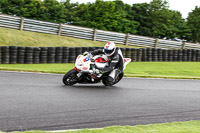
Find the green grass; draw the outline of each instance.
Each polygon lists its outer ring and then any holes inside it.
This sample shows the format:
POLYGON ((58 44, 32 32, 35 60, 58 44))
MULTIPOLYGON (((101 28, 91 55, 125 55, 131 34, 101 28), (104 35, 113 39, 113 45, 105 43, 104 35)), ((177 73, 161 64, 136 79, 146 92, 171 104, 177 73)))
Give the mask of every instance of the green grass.
MULTIPOLYGON (((15 30, 15 29, 0 28, 0 46, 17 46, 36 47, 53 47, 57 46, 76 47, 102 47, 107 43, 105 42, 101 42, 88 40, 75 38, 63 36, 54 35, 41 33, 32 32, 15 30)), ((133 46, 129 46, 117 44, 118 47, 135 47, 133 46)))
MULTIPOLYGON (((144 125, 130 126, 117 126, 107 127, 103 129, 94 129, 90 130, 88 129, 84 129, 76 131, 66 131, 65 133, 200 133, 200 121, 189 121, 185 122, 175 122, 171 123, 155 124, 144 125)), ((42 131, 27 131, 23 133, 46 133, 48 132, 42 131)), ((65 132, 57 132, 59 133, 63 133, 65 132)), ((18 133, 20 132, 16 132, 14 133, 18 133)))
MULTIPOLYGON (((132 77, 139 77, 158 78, 166 78, 185 79, 200 79, 200 62, 131 62, 131 63, 127 65, 127 67, 125 71, 125 76, 132 77)), ((75 67, 73 63, 69 63, 67 64, 0 64, 0 70, 19 71, 37 72, 52 73, 64 74, 65 73, 71 69, 75 67)))
POLYGON ((126 67, 129 69, 126 69, 126 76, 140 77, 157 78, 167 78, 186 79, 200 79, 200 62, 134 62, 136 63, 132 63, 126 67))

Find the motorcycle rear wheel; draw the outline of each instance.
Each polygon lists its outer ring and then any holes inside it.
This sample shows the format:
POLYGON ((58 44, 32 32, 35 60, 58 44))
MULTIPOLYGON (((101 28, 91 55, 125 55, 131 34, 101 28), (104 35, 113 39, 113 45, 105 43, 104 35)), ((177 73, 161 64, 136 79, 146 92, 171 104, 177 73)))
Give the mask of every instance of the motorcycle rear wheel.
POLYGON ((68 86, 71 86, 77 83, 78 83, 78 79, 77 74, 78 72, 74 69, 73 69, 69 71, 64 75, 63 79, 63 83, 68 86))

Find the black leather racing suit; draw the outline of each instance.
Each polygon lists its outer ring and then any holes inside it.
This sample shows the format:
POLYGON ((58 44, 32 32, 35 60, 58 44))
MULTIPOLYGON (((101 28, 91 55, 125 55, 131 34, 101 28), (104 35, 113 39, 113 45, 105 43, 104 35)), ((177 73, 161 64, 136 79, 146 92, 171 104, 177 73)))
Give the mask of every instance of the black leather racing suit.
MULTIPOLYGON (((100 69, 100 71, 104 71, 104 72, 109 74, 110 73, 113 71, 114 71, 114 76, 109 75, 109 78, 106 80, 110 80, 109 81, 114 83, 116 79, 117 75, 120 75, 120 80, 123 76, 123 71, 124 63, 123 56, 121 50, 117 47, 114 54, 112 56, 108 57, 109 61, 109 66, 105 67, 104 69, 100 69)), ((103 49, 99 49, 97 50, 96 50, 90 53, 93 55, 105 54, 103 49)))

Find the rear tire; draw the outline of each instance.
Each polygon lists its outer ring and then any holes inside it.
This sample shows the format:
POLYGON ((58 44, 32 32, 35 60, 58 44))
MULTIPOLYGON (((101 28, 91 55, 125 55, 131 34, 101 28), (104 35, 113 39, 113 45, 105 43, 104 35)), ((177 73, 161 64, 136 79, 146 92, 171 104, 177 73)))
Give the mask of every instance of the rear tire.
POLYGON ((64 75, 63 79, 63 83, 68 86, 70 86, 71 84, 71 86, 77 83, 78 81, 77 73, 79 73, 74 69, 73 69, 69 71, 64 75))

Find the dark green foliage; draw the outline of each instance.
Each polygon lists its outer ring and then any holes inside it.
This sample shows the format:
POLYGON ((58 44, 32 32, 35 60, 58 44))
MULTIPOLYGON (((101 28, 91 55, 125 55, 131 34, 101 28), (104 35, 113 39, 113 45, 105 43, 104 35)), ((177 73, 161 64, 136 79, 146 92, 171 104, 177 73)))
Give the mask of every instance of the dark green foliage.
POLYGON ((191 33, 192 37, 191 35, 192 38, 191 38, 193 42, 198 43, 196 42, 200 42, 200 7, 197 7, 197 5, 193 11, 189 13, 189 15, 187 19, 188 19, 188 25, 191 29, 191 33))
POLYGON ((126 11, 126 9, 128 5, 124 4, 122 1, 118 0, 114 1, 115 2, 110 1, 96 0, 96 2, 95 3, 81 4, 77 7, 76 17, 79 18, 72 24, 79 25, 94 28, 105 30, 120 32, 127 33, 135 33, 136 31, 136 29, 139 24, 139 23, 135 21, 128 18, 128 14, 129 15, 126 11))
POLYGON ((28 18, 53 22, 60 23, 70 24, 98 29, 118 32, 135 34, 160 38, 174 39, 175 38, 185 39, 189 41, 193 40, 194 42, 198 42, 200 38, 200 17, 200 8, 196 7, 189 15, 188 20, 188 24, 182 17, 180 12, 169 9, 168 2, 165 0, 153 0, 149 3, 143 3, 130 5, 125 3, 121 0, 107 1, 101 0, 97 0, 93 3, 82 4, 69 2, 71 0, 62 0, 59 2, 56 0, 0 0, 0 12, 11 15, 22 16, 28 18))
POLYGON ((189 30, 184 19, 182 19, 180 12, 171 10, 169 9, 168 4, 166 1, 158 0, 153 0, 153 1, 148 4, 148 3, 137 4, 133 4, 132 9, 133 10, 136 12, 135 15, 135 20, 139 22, 141 24, 140 25, 137 30, 137 34, 140 35, 155 37, 160 38, 168 38, 172 39, 177 37, 183 39, 188 35, 189 30))

